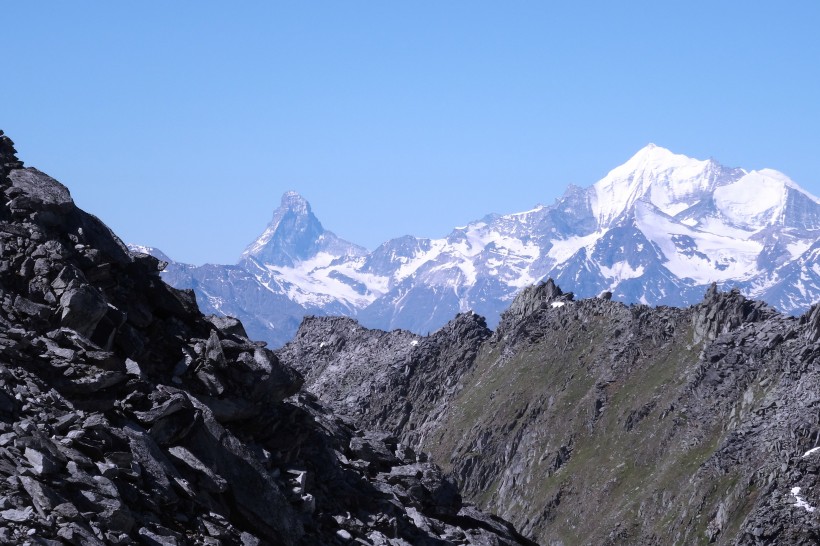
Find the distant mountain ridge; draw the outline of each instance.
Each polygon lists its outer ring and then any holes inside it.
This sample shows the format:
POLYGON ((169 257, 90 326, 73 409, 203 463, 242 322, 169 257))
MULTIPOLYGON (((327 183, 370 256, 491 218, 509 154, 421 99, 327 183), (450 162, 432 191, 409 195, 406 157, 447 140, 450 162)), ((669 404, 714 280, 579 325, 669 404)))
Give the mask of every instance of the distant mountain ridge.
POLYGON ((629 303, 683 306, 697 302, 711 282, 766 301, 786 313, 803 312, 820 297, 820 201, 782 173, 768 169, 753 171, 726 167, 713 160, 696 160, 650 144, 588 188, 570 186, 554 204, 507 215, 490 214, 437 240, 407 236, 389 240, 370 252, 325 230, 301 195, 287 191, 263 234, 243 251, 238 265, 197 267, 171 262, 162 277, 177 288, 194 288, 203 310, 239 316, 252 334, 279 346, 291 338, 304 315, 344 315, 357 318, 364 326, 388 330, 400 328, 420 333, 437 330, 458 313, 470 310, 485 316, 491 328, 520 289, 549 277, 583 298, 611 290, 615 299, 629 303))

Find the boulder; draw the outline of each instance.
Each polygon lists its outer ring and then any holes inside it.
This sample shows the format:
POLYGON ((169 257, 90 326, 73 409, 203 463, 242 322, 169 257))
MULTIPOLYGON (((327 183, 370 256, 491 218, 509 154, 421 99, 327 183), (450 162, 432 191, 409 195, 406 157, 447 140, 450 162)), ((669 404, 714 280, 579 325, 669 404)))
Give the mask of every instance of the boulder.
POLYGON ((66 289, 60 298, 61 317, 60 326, 72 329, 86 337, 90 337, 93 333, 101 319, 108 313, 108 304, 97 290, 87 284, 76 287, 66 289))

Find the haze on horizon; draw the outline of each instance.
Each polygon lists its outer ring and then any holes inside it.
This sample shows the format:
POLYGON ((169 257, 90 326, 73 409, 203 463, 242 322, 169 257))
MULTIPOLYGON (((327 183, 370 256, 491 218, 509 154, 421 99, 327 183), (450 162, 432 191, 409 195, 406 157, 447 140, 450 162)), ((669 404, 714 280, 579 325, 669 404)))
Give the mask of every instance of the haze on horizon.
POLYGON ((75 5, 14 2, 4 6, 7 80, 0 90, 0 126, 16 143, 21 159, 67 184, 79 206, 100 217, 128 242, 156 246, 179 261, 230 263, 261 233, 287 189, 303 194, 324 226, 343 238, 371 249, 385 240, 407 234, 437 238, 490 212, 511 213, 554 202, 570 183, 588 187, 651 141, 680 154, 748 169, 775 168, 815 195, 820 195, 820 75, 819 4, 805 0, 782 7, 762 2, 692 2, 676 6, 637 1, 628 6, 601 2, 564 6, 533 2, 504 5, 488 2, 416 2, 411 5, 318 3, 313 5, 253 2, 234 7, 207 1, 191 6, 147 2, 136 7, 96 1, 75 5))

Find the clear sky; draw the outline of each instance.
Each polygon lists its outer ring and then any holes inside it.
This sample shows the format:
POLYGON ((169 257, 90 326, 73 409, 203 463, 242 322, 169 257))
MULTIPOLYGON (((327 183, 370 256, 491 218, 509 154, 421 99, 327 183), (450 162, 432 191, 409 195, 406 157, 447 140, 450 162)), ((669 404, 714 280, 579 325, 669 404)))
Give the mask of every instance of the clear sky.
POLYGON ((490 212, 511 213, 554 202, 569 183, 589 186, 649 142, 701 159, 712 157, 729 166, 779 169, 816 196, 820 191, 820 2, 720 1, 656 2, 436 1, 196 2, 3 1, 0 127, 16 142, 21 158, 67 184, 78 205, 102 218, 127 242, 157 246, 178 261, 234 263, 245 246, 261 233, 286 189, 303 193, 326 228, 368 248, 403 234, 436 237, 490 212))

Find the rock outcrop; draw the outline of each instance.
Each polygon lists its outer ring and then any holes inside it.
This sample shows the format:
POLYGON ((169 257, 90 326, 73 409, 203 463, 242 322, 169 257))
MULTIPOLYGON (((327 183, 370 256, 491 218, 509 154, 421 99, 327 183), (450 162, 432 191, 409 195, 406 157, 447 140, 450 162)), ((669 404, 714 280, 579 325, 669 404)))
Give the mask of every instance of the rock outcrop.
POLYGON ((452 481, 435 465, 387 434, 364 431, 330 412, 311 395, 300 390, 304 379, 261 343, 250 340, 236 319, 202 316, 192 291, 171 289, 158 276, 163 264, 147 254, 131 253, 103 223, 76 207, 67 189, 56 180, 17 161, 12 142, 0 133, 0 384, 0 541, 4 544, 292 545, 303 544, 529 544, 509 524, 463 503, 452 481))
POLYGON ((402 437, 405 444, 421 445, 429 430, 429 424, 437 422, 448 408, 447 403, 460 387, 456 380, 473 365, 479 345, 491 335, 483 318, 473 313, 463 313, 431 336, 422 337, 403 330, 388 332, 363 328, 355 320, 348 318, 309 317, 304 320, 294 340, 277 352, 280 358, 294 366, 305 376, 311 392, 362 427, 389 431, 402 437))
MULTIPOLYGON (((410 449, 427 453, 454 474, 465 498, 512 521, 522 532, 543 544, 817 544, 820 497, 820 420, 817 410, 820 375, 820 317, 817 305, 800 318, 787 317, 734 291, 708 290, 702 302, 687 309, 621 304, 602 297, 575 301, 550 282, 522 291, 492 335, 446 339, 446 351, 428 353, 425 363, 408 348, 405 360, 415 359, 413 379, 402 380, 403 368, 369 349, 377 339, 398 339, 406 333, 367 331, 348 321, 344 345, 326 346, 325 353, 306 353, 327 331, 326 319, 313 319, 302 326, 299 336, 277 353, 285 363, 298 356, 309 390, 359 423, 380 422, 410 449), (417 390, 382 389, 363 402, 346 376, 353 366, 363 385, 416 383, 437 391, 434 414, 417 401, 417 390), (315 385, 341 385, 331 392, 315 385)), ((417 348, 434 343, 438 335, 412 338, 417 348)), ((458 316, 446 329, 455 327, 464 319, 458 316)))

